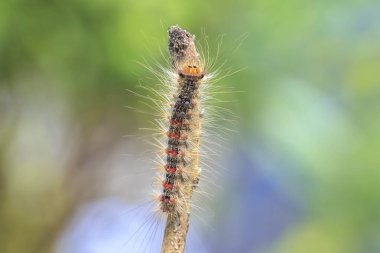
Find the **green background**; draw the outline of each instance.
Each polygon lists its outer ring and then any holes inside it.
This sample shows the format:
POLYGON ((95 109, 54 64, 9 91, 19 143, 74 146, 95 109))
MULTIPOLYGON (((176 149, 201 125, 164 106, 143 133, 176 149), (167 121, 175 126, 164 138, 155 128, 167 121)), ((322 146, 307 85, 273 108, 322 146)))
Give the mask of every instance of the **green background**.
MULTIPOLYGON (((230 109, 238 116, 237 133, 230 137, 235 149, 243 150, 253 161, 262 154, 276 165, 261 170, 303 211, 295 222, 254 252, 319 252, 380 252, 380 19, 380 5, 378 1, 365 0, 327 1, 288 0, 224 1, 156 1, 86 0, 80 1, 6 0, 0 2, 0 253, 54 252, 56 241, 76 210, 86 203, 105 197, 123 195, 103 185, 103 176, 109 175, 108 169, 119 153, 129 152, 119 145, 129 145, 122 135, 139 134, 137 128, 149 120, 148 116, 127 109, 122 106, 139 107, 139 99, 125 89, 133 90, 141 81, 146 85, 155 85, 158 81, 145 81, 151 74, 137 63, 162 58, 160 50, 166 54, 167 27, 177 24, 194 34, 203 42, 206 34, 212 57, 223 36, 221 55, 216 64, 226 61, 225 69, 244 70, 221 80, 221 84, 243 92, 220 95, 221 99, 235 101, 230 109)), ((131 177, 126 163, 123 177, 131 177)), ((227 203, 217 206, 225 210, 227 203)), ((138 198, 131 193, 127 199, 138 198)), ((127 183, 122 189, 129 191, 127 183)))

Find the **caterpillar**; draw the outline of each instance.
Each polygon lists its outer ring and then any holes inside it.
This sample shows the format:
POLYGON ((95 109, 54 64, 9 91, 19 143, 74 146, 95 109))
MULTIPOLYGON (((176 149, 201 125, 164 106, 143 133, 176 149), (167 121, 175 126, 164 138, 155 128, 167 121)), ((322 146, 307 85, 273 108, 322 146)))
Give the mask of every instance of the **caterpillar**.
MULTIPOLYGON (((162 86, 153 87, 149 86, 141 87, 154 96, 136 94, 144 99, 148 99, 152 104, 148 106, 155 111, 159 111, 158 117, 155 121, 155 129, 161 129, 155 136, 159 150, 156 161, 158 168, 157 176, 155 181, 154 197, 156 208, 160 217, 164 217, 166 222, 161 250, 161 253, 182 253, 185 249, 186 238, 189 227, 190 214, 194 206, 193 201, 193 192, 197 190, 201 177, 200 160, 201 140, 204 141, 203 121, 209 126, 222 128, 204 116, 204 107, 211 98, 209 89, 219 89, 214 84, 217 71, 208 72, 212 65, 208 58, 201 57, 196 48, 194 41, 195 36, 177 26, 173 26, 168 29, 169 37, 168 46, 170 57, 169 68, 159 66, 158 70, 150 65, 143 65, 161 81, 162 86)), ((220 108, 213 110, 207 107, 209 113, 223 121, 226 111, 220 112, 220 108)), ((213 156, 216 150, 211 150, 209 157, 213 156)), ((212 149, 210 145, 202 145, 207 146, 212 149)), ((157 226, 153 225, 155 231, 157 226)))
MULTIPOLYGON (((163 182, 163 193, 160 198, 162 211, 170 214, 168 215, 175 215, 179 212, 178 207, 180 203, 179 198, 188 195, 180 191, 186 191, 189 187, 195 187, 199 179, 199 172, 196 157, 199 151, 200 125, 199 90, 203 78, 205 74, 198 66, 192 65, 184 65, 183 69, 178 71, 179 78, 177 82, 179 86, 177 91, 173 96, 175 102, 172 108, 172 113, 169 119, 169 128, 167 133, 168 139, 168 147, 165 149, 167 156, 165 167, 165 178, 163 182)), ((184 201, 189 203, 189 200, 184 201)))

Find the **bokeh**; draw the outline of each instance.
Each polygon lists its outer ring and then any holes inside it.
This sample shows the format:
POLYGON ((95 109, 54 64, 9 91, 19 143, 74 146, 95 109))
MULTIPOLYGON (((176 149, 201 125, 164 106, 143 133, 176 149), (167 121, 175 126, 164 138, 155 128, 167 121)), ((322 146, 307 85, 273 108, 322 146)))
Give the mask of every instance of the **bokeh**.
POLYGON ((218 170, 203 183, 212 197, 199 201, 201 209, 193 214, 187 252, 290 253, 380 253, 380 2, 375 0, 316 1, 306 0, 205 1, 57 0, 2 0, 0 4, 0 253, 84 253, 159 252, 161 227, 150 214, 150 206, 141 203, 151 192, 153 147, 144 141, 146 133, 138 129, 150 127, 151 115, 142 112, 150 111, 136 93, 140 84, 148 87, 158 85, 151 72, 139 63, 154 65, 156 61, 165 63, 168 26, 177 24, 196 35, 202 48, 210 53, 222 75, 230 71, 235 73, 220 80, 219 85, 230 92, 215 92, 216 101, 224 101, 225 115, 231 124, 227 126, 222 119, 216 119, 216 123, 233 131, 223 131, 224 146, 216 163, 204 168, 218 170), (215 56, 220 44, 220 55, 215 56))

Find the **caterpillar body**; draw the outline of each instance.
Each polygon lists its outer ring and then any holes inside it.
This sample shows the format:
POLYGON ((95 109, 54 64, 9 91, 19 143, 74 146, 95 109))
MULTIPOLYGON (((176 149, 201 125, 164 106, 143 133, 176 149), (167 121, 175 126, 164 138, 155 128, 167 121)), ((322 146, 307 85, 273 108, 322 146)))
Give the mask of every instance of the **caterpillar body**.
POLYGON ((199 88, 205 75, 199 67, 194 65, 185 65, 178 73, 178 90, 173 96, 174 101, 172 112, 169 118, 169 128, 167 133, 168 139, 168 145, 165 151, 167 155, 165 170, 165 178, 163 182, 163 192, 160 198, 161 204, 161 210, 171 215, 175 215, 182 210, 181 202, 189 203, 191 200, 181 200, 181 198, 186 197, 185 191, 190 190, 195 187, 199 179, 199 170, 197 164, 198 160, 193 157, 199 152, 198 148, 200 135, 200 125, 199 93, 199 88))

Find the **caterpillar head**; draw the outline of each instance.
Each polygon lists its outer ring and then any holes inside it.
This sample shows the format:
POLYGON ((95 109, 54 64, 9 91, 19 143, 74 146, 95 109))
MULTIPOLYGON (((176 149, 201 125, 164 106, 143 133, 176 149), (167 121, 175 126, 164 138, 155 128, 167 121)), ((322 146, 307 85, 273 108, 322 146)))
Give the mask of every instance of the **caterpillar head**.
POLYGON ((181 70, 179 72, 180 77, 185 78, 185 77, 190 78, 197 78, 201 79, 203 78, 205 74, 204 73, 201 69, 201 68, 195 65, 189 65, 185 64, 181 70))

